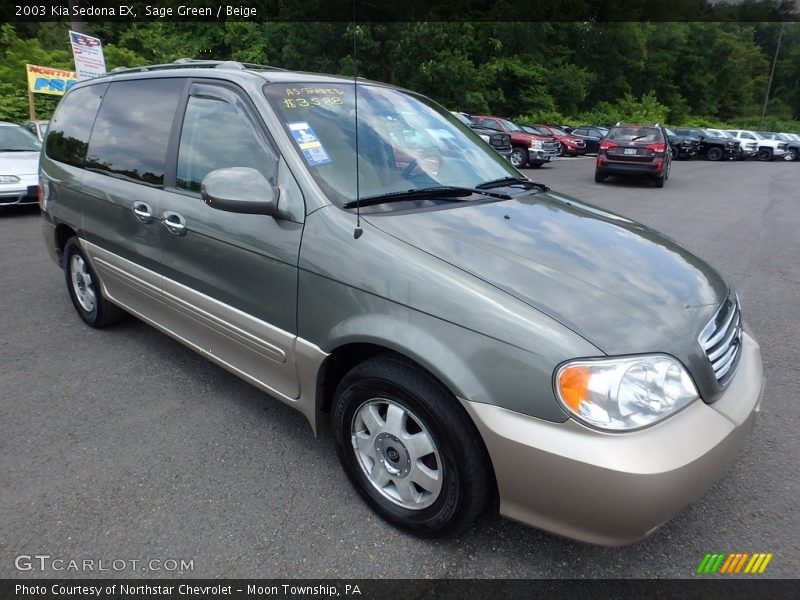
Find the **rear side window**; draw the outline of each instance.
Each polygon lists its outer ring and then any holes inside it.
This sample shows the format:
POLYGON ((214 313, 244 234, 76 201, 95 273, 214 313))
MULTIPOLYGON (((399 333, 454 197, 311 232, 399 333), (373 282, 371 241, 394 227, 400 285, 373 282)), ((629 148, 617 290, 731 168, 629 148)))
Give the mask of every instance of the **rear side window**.
POLYGON ((136 182, 159 186, 163 185, 167 150, 173 119, 185 82, 180 79, 149 79, 115 82, 111 84, 99 112, 92 131, 86 161, 86 168, 136 182))
POLYGON ((74 89, 68 92, 59 105, 49 125, 46 141, 46 155, 53 160, 81 167, 86 156, 91 131, 100 103, 109 84, 98 84, 74 89))

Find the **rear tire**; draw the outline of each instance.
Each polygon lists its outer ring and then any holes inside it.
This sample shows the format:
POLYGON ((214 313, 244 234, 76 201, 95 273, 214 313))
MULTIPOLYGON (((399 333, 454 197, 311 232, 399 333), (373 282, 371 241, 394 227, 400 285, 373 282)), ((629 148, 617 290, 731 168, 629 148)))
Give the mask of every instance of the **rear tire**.
POLYGON ((65 245, 63 255, 64 272, 69 295, 76 310, 83 321, 91 327, 100 328, 114 324, 124 318, 126 314, 123 310, 110 302, 103 296, 99 282, 88 260, 82 250, 77 237, 71 237, 65 245))
POLYGON ((471 420, 448 391, 424 370, 398 357, 387 355, 369 359, 353 368, 342 380, 335 391, 332 419, 338 457, 348 477, 368 504, 387 521, 400 528, 422 536, 433 537, 458 534, 475 520, 486 507, 494 488, 489 462, 479 434, 471 420))
POLYGON ((599 173, 600 172, 595 172, 595 176, 594 178, 596 183, 604 183, 606 180, 607 176, 599 173))
POLYGON ((663 188, 665 183, 666 178, 665 174, 660 177, 656 177, 654 181, 656 189, 657 188, 663 188))

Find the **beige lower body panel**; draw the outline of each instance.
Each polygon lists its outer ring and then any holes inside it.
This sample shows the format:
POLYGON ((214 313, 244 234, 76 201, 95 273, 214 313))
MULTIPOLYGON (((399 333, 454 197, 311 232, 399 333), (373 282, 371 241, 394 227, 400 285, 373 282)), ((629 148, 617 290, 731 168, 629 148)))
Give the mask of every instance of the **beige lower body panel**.
POLYGON ((327 354, 313 344, 207 296, 82 240, 82 245, 97 275, 104 296, 127 311, 193 349, 238 376, 303 413, 317 433, 316 391, 317 373, 327 354))
POLYGON ((763 385, 763 372, 758 344, 745 334, 742 358, 736 375, 721 398, 711 406, 698 400, 679 413, 654 426, 630 433, 604 433, 590 429, 570 419, 562 423, 552 423, 490 405, 461 400, 483 437, 495 471, 500 499, 500 512, 506 517, 577 540, 602 545, 624 545, 640 540, 701 495, 717 480, 737 454, 758 412, 763 385))

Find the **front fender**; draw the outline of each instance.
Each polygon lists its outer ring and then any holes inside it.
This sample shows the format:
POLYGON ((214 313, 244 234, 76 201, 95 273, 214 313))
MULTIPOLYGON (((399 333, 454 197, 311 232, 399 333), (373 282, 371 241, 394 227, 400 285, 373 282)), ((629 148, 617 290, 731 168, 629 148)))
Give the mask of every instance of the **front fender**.
POLYGON ((554 422, 562 422, 566 419, 553 394, 551 383, 552 372, 556 365, 552 357, 522 349, 442 319, 306 271, 300 271, 300 288, 315 292, 301 294, 298 319, 300 337, 310 341, 327 353, 351 343, 367 343, 385 347, 409 358, 428 370, 455 395, 473 402, 491 404, 554 422))

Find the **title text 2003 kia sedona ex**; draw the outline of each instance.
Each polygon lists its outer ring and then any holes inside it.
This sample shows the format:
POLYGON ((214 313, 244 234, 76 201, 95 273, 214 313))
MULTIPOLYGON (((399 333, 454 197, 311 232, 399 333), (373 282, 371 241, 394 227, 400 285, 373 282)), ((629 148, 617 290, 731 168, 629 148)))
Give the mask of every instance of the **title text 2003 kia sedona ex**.
POLYGON ((107 326, 129 312, 305 414, 314 431, 330 426, 344 470, 371 507, 393 524, 421 535, 453 534, 465 528, 497 497, 502 515, 559 534, 598 544, 625 544, 640 539, 702 493, 732 461, 758 411, 763 379, 759 347, 743 325, 738 297, 717 272, 677 244, 649 228, 555 192, 525 178, 442 106, 412 92, 373 82, 231 63, 181 61, 177 64, 126 70, 76 84, 62 99, 48 130, 40 163, 45 243, 64 271, 68 290, 79 316, 91 327, 107 326))

